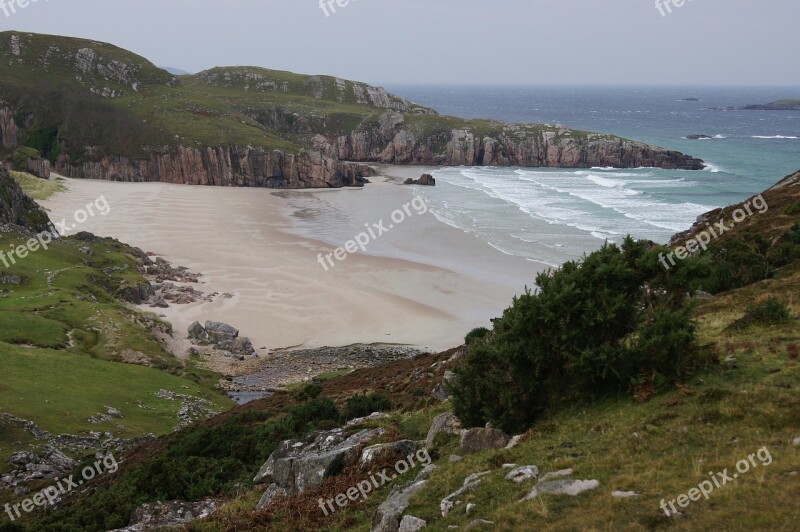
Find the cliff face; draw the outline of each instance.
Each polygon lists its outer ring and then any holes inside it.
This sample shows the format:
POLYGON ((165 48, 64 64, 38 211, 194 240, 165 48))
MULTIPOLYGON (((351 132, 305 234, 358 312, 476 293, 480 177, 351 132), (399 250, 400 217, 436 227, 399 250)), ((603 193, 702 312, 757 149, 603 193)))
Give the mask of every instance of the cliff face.
POLYGON ((13 114, 9 108, 0 107, 0 146, 7 149, 11 150, 16 148, 22 140, 22 132, 15 122, 14 119, 13 114))
POLYGON ((319 188, 353 186, 361 186, 366 182, 365 178, 376 174, 373 169, 366 165, 339 161, 315 152, 290 155, 277 150, 268 152, 258 148, 231 146, 200 149, 182 147, 175 148, 166 147, 152 150, 149 159, 134 159, 118 156, 91 157, 91 152, 99 152, 97 148, 88 149, 90 159, 74 165, 68 155, 62 155, 57 162, 56 171, 70 177, 98 179, 131 182, 147 182, 156 181, 179 184, 249 187, 288 188, 319 188))
POLYGON ((413 124, 406 126, 404 116, 398 113, 384 113, 375 128, 358 130, 350 134, 331 138, 318 134, 312 141, 313 147, 329 156, 351 161, 402 164, 423 164, 479 166, 567 167, 656 167, 670 169, 701 170, 704 166, 703 161, 680 153, 608 135, 577 132, 563 126, 532 126, 497 124, 488 134, 482 135, 472 129, 456 129, 420 136, 413 124))
POLYGON ((51 223, 46 212, 24 193, 5 167, 0 164, 0 225, 9 224, 20 226, 34 232, 42 232, 51 229, 51 223))

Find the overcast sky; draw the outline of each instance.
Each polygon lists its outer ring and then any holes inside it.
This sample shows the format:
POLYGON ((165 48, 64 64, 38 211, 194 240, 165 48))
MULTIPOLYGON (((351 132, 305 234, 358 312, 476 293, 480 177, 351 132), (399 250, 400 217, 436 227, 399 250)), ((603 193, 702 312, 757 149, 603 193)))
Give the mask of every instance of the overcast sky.
POLYGON ((157 65, 177 67, 194 72, 214 66, 253 65, 304 73, 327 74, 381 84, 424 83, 465 84, 789 85, 800 88, 797 25, 800 20, 800 0, 688 0, 680 7, 662 8, 663 16, 652 0, 354 0, 325 14, 317 0, 32 0, 31 4, 9 17, 0 12, 0 28, 75 36, 111 42, 147 57, 157 65))

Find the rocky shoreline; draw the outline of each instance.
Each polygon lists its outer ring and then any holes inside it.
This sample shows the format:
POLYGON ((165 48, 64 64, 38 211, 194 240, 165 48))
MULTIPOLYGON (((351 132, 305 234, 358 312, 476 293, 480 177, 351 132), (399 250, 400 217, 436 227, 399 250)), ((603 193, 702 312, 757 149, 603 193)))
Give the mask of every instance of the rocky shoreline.
POLYGON ((235 374, 228 374, 220 383, 221 387, 235 400, 241 404, 260 398, 277 391, 284 391, 292 384, 311 382, 323 375, 341 372, 348 372, 356 369, 374 367, 399 360, 412 358, 423 352, 415 347, 395 344, 355 344, 350 346, 307 349, 293 349, 277 350, 265 356, 261 356, 255 365, 241 366, 235 374))

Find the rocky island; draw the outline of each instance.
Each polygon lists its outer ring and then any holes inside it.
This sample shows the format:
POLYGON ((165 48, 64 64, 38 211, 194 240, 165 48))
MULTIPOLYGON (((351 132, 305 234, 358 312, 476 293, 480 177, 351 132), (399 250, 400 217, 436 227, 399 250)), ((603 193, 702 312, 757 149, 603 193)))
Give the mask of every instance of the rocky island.
POLYGON ((742 110, 757 110, 780 111, 800 111, 800 99, 784 99, 765 104, 746 105, 742 110))

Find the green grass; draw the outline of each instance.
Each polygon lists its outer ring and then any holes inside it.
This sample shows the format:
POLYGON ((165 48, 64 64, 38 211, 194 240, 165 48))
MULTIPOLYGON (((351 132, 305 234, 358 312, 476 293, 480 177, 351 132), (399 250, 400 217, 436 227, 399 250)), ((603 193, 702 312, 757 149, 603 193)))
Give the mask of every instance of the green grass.
MULTIPOLYGON (((206 397, 222 412, 234 404, 215 388, 219 375, 197 368, 193 362, 182 363, 167 351, 154 334, 155 330, 168 331, 170 326, 149 313, 142 313, 118 299, 118 294, 127 286, 146 282, 137 269, 139 259, 123 244, 109 240, 85 242, 72 238, 62 238, 7 267, 1 266, 4 275, 18 275, 23 279, 22 285, 0 285, 0 410, 33 421, 51 433, 107 430, 119 437, 133 437, 146 433, 165 434, 179 423, 176 415, 180 402, 157 399, 153 393, 162 388, 185 394, 206 397), (105 411, 104 405, 119 408, 125 416, 118 427, 108 423, 97 425, 88 422, 89 417, 105 411), (83 245, 89 245, 95 253, 90 257, 77 251, 83 245), (139 401, 155 410, 147 410, 136 406, 139 401), (125 361, 137 361, 138 366, 125 361)), ((1 235, 0 244, 3 249, 23 243, 28 237, 11 233, 1 235)), ((0 447, 9 448, 16 435, 0 435, 0 447)))
POLYGON ((35 200, 45 200, 49 198, 54 194, 60 192, 65 191, 66 187, 58 180, 53 180, 43 179, 24 172, 11 172, 12 176, 26 194, 35 200))
POLYGON ((223 398, 211 394, 203 387, 186 379, 147 367, 104 361, 67 352, 44 349, 31 349, 5 345, 0 353, 0 363, 3 368, 3 387, 0 391, 0 402, 4 410, 22 418, 32 420, 50 432, 75 434, 88 429, 109 431, 120 437, 133 437, 150 432, 161 434, 170 432, 178 423, 177 414, 181 401, 159 399, 153 394, 161 389, 211 399, 219 412, 230 406, 223 398), (87 419, 105 411, 105 406, 117 407, 124 415, 121 420, 89 425, 87 419), (149 408, 145 409, 138 406, 140 402, 149 408))

